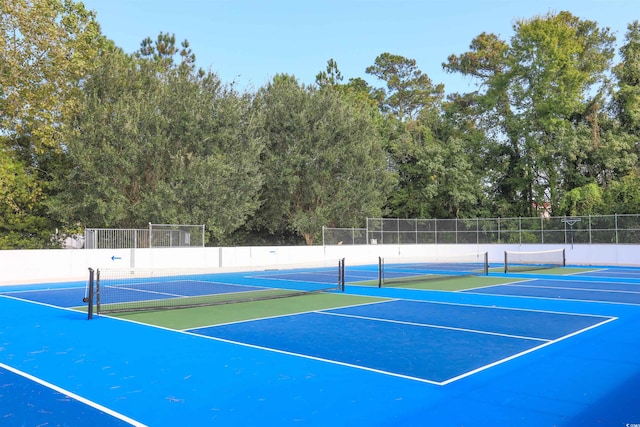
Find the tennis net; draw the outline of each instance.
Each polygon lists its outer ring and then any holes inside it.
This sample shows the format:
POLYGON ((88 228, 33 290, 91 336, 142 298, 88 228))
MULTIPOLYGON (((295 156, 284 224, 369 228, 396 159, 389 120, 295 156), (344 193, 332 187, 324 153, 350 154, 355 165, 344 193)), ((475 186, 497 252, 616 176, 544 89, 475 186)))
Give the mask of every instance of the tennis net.
POLYGON ((266 270, 257 272, 225 274, 188 270, 128 270, 100 269, 96 271, 95 309, 97 314, 148 311, 247 302, 296 296, 312 293, 343 290, 343 259, 333 267, 311 268, 284 270, 266 270))
POLYGON ((541 269, 560 267, 566 266, 565 249, 559 249, 555 250, 522 252, 510 251, 505 251, 504 272, 518 272, 541 269))
POLYGON ((404 257, 379 257, 378 286, 380 287, 436 280, 472 275, 488 275, 488 251, 479 253, 463 254, 451 256, 436 257, 432 259, 421 257, 414 258, 404 257))

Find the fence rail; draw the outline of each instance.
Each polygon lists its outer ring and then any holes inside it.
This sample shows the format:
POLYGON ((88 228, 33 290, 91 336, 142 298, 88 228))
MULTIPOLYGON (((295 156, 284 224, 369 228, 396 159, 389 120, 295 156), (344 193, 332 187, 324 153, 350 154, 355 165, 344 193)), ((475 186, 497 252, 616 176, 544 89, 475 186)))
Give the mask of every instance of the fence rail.
POLYGON ((640 244, 640 214, 615 214, 617 215, 534 218, 519 217, 515 218, 434 219, 367 218, 366 228, 323 228, 323 245, 342 244, 532 244, 640 244), (350 234, 359 238, 348 239, 350 234))

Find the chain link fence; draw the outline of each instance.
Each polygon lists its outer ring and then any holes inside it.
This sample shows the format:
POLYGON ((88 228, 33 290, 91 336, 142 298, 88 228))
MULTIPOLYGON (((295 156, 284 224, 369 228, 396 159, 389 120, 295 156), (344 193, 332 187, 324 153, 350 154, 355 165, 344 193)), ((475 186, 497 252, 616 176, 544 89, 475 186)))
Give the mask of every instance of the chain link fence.
POLYGON ((409 219, 387 218, 367 218, 367 228, 323 228, 323 245, 349 244, 529 244, 640 244, 640 214, 617 214, 615 215, 563 217, 505 218, 445 219, 409 219))
POLYGON ((84 247, 87 249, 109 249, 164 248, 187 247, 204 247, 205 244, 204 225, 153 224, 150 223, 148 228, 144 229, 111 229, 89 228, 85 229, 84 236, 84 247))
POLYGON ((323 245, 358 245, 367 244, 367 228, 331 228, 323 227, 323 245))

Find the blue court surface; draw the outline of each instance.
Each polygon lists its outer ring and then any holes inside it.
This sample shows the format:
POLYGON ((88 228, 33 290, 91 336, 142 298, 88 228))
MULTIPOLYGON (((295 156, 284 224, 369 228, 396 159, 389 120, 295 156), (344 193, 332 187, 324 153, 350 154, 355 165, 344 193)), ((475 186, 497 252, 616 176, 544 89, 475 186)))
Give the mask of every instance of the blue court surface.
MULTIPOLYGON (((359 304, 175 330, 104 316, 87 321, 87 313, 72 308, 80 305, 85 292, 85 283, 0 287, 0 426, 54 425, 67 426, 285 425, 456 426, 621 426, 640 423, 640 298, 640 269, 602 267, 586 273, 560 275, 514 274, 512 283, 490 286, 477 277, 469 289, 457 292, 364 286, 351 279, 343 294, 386 298, 359 304)), ((221 283, 267 286, 274 282, 287 282, 287 286, 324 281, 318 275, 280 272, 221 274, 215 278, 221 283)), ((372 278, 365 267, 352 271, 353 277, 372 278)), ((326 271, 327 282, 333 280, 332 271, 326 271)), ((180 292, 163 286, 163 293, 180 292)))

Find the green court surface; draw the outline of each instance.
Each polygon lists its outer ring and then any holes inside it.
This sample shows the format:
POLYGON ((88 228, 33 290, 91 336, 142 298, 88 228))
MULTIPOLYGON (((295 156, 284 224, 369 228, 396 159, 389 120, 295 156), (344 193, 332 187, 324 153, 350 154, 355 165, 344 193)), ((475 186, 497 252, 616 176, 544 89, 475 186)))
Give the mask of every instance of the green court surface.
POLYGON ((433 290, 454 291, 465 290, 483 286, 489 286, 496 285, 518 281, 519 279, 491 276, 468 276, 462 277, 444 278, 440 280, 432 279, 421 281, 414 281, 406 283, 394 284, 387 287, 414 289, 433 290))
POLYGON ((524 274, 547 275, 555 275, 560 276, 576 274, 587 273, 592 272, 597 270, 591 267, 557 267, 555 268, 541 269, 528 271, 518 272, 514 272, 514 274, 524 274))
POLYGON ((380 298, 342 294, 322 293, 316 293, 288 298, 277 299, 222 305, 197 307, 174 310, 167 310, 119 314, 115 316, 121 318, 143 323, 180 330, 206 325, 220 324, 253 319, 264 318, 324 309, 365 304, 384 300, 380 298))

